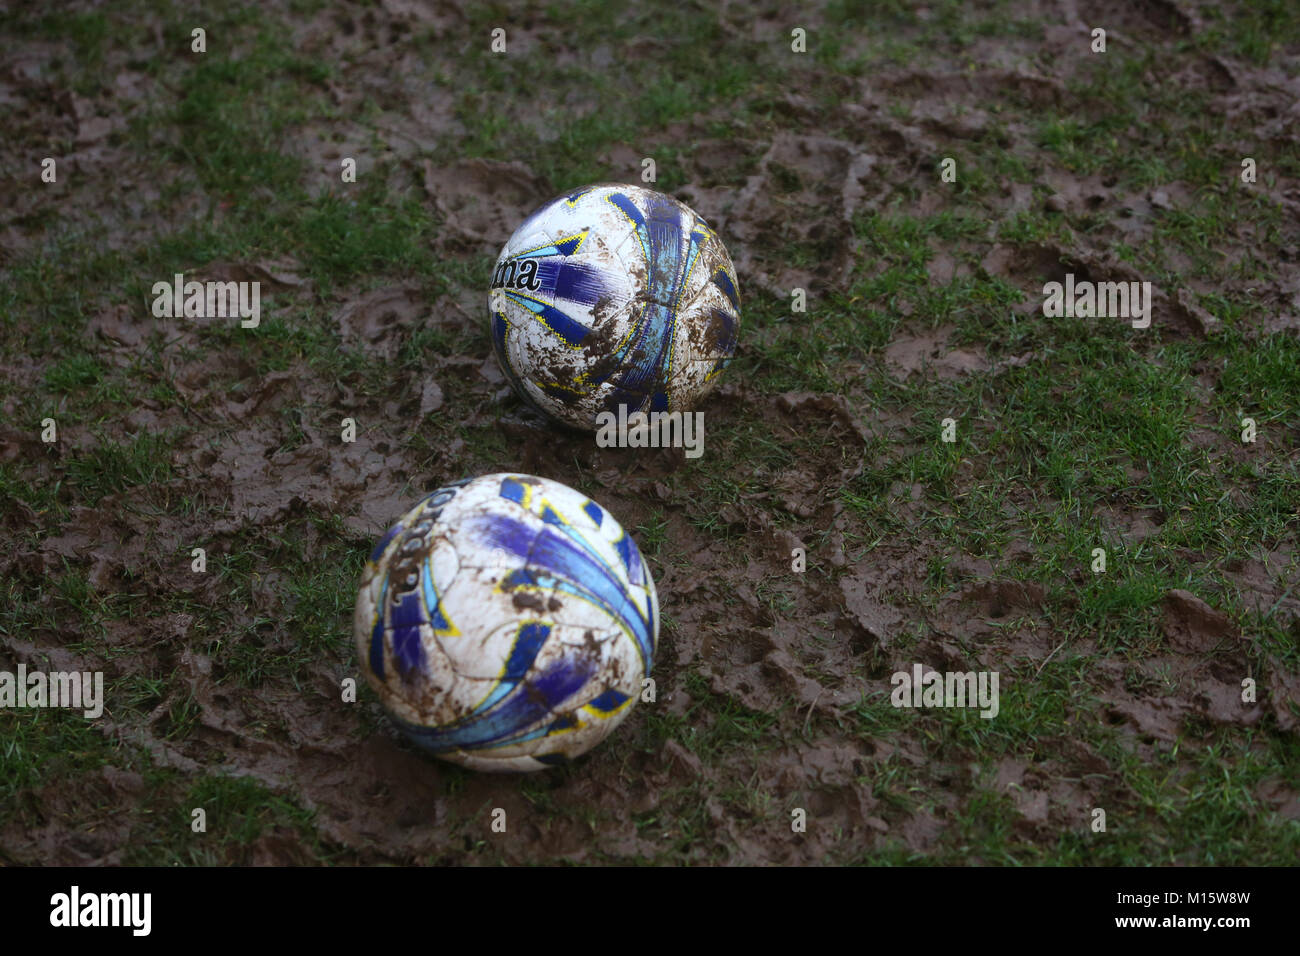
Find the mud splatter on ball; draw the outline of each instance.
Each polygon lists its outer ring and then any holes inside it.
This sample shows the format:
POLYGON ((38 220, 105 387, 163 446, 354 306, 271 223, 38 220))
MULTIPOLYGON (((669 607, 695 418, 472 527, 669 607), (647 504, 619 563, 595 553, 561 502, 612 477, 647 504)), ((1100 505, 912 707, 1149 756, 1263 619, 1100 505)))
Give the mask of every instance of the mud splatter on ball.
POLYGON ((448 485, 426 497, 383 536, 366 564, 355 613, 355 634, 361 667, 389 715, 411 740, 436 756, 474 769, 529 771, 572 759, 599 743, 629 714, 650 671, 658 635, 658 610, 653 580, 634 542, 608 511, 559 482, 520 474, 493 474, 448 485))
POLYGON ((556 198, 528 217, 507 243, 498 260, 488 297, 494 347, 505 372, 520 395, 556 420, 577 428, 595 430, 601 412, 689 412, 710 390, 735 353, 740 320, 738 287, 734 268, 721 239, 697 213, 672 197, 630 184, 593 185, 556 198))

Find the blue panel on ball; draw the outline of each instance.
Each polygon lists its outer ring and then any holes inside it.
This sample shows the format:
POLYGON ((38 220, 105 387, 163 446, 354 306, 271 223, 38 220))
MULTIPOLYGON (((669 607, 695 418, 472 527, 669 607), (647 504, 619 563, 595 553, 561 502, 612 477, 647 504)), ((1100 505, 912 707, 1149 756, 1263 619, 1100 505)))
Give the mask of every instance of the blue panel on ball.
POLYGON ((724 269, 718 269, 712 277, 712 282, 720 289, 730 302, 734 309, 739 309, 739 300, 737 292, 729 276, 724 269))
POLYGON ((419 745, 435 753, 455 749, 482 749, 492 746, 504 746, 545 735, 549 730, 545 727, 531 731, 527 730, 582 689, 591 676, 590 665, 581 659, 564 658, 552 662, 530 682, 518 684, 498 705, 485 712, 445 727, 422 727, 399 721, 399 725, 419 745))
POLYGON ((613 193, 607 199, 632 222, 647 268, 647 299, 625 352, 618 356, 620 363, 629 352, 640 360, 611 376, 612 389, 603 404, 607 410, 616 412, 623 407, 630 412, 642 410, 649 406, 650 411, 669 411, 670 397, 663 385, 672 378, 672 347, 682 291, 707 233, 692 231, 686 258, 682 254, 681 244, 683 227, 681 207, 664 196, 652 194, 644 216, 629 197, 620 193, 613 193))
POLYGON ((503 314, 499 312, 493 312, 493 326, 494 345, 498 348, 499 354, 503 359, 506 355, 506 348, 509 325, 503 314))
POLYGON ((616 619, 637 642, 646 672, 650 669, 653 653, 653 622, 645 617, 625 591, 617 571, 607 566, 601 557, 566 526, 563 530, 572 534, 572 540, 547 528, 535 534, 525 524, 509 517, 497 515, 483 515, 474 517, 469 526, 485 547, 502 549, 527 561, 530 569, 524 575, 516 572, 503 581, 502 588, 510 586, 511 581, 560 590, 599 606, 616 619))
POLYGON ((616 710, 630 699, 629 696, 614 689, 609 689, 588 702, 587 706, 595 710, 606 713, 616 710))
POLYGON ((378 543, 372 552, 369 559, 373 563, 379 561, 389 544, 397 534, 401 531, 403 526, 399 523, 388 529, 378 543))
POLYGON ((393 651, 399 673, 404 677, 424 670, 425 658, 421 637, 420 625, 427 623, 422 594, 417 589, 402 594, 389 616, 392 638, 393 651))
POLYGON ((502 480, 499 493, 501 497, 511 501, 517 504, 523 504, 526 496, 526 490, 524 484, 515 478, 507 477, 502 480))
POLYGON ((382 580, 372 628, 369 660, 371 669, 382 681, 385 677, 384 658, 384 645, 383 641, 385 630, 384 611, 387 592, 387 577, 382 580))
POLYGON ((555 243, 555 247, 560 254, 566 256, 572 255, 582 243, 586 236, 585 232, 582 234, 564 239, 555 243))
POLYGON ((517 681, 523 678, 531 668, 542 646, 551 634, 551 626, 540 622, 527 622, 520 627, 513 649, 502 674, 502 680, 517 681))
POLYGON ((422 564, 421 581, 424 595, 425 607, 429 622, 437 632, 445 633, 453 630, 451 623, 444 614, 441 601, 432 578, 431 562, 427 558, 422 564))
POLYGON ((555 718, 547 728, 549 734, 574 729, 579 726, 579 722, 571 713, 555 718))
POLYGON ((578 262, 567 262, 552 260, 540 263, 537 278, 543 291, 551 292, 557 298, 592 306, 612 292, 605 280, 605 273, 598 268, 578 262))
POLYGON ((615 542, 615 546, 628 572, 630 582, 639 585, 644 585, 644 577, 641 557, 634 541, 625 533, 615 542))
POLYGON ((512 291, 505 293, 509 298, 530 311, 551 331, 557 335, 565 344, 575 348, 581 345, 590 330, 560 310, 530 297, 512 291))

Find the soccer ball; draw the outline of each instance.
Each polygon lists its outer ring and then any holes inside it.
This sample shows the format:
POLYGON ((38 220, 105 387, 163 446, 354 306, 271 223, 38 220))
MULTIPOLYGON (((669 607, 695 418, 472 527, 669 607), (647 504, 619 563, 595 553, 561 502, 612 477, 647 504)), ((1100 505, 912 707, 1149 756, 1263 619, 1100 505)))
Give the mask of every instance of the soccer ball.
POLYGON ((531 215, 516 231, 500 254, 488 296, 494 347, 503 370, 521 396, 562 423, 595 431, 601 412, 688 412, 713 388, 716 378, 734 356, 740 319, 735 269, 719 236, 687 206, 664 194, 631 185, 601 184, 559 196, 531 215))
POLYGON ((608 512, 573 489, 552 480, 517 474, 492 474, 448 484, 425 498, 382 537, 365 567, 354 619, 358 655, 367 678, 393 721, 415 744, 443 759, 478 770, 535 770, 574 758, 597 744, 628 715, 650 671, 659 631, 654 583, 634 542, 608 512))

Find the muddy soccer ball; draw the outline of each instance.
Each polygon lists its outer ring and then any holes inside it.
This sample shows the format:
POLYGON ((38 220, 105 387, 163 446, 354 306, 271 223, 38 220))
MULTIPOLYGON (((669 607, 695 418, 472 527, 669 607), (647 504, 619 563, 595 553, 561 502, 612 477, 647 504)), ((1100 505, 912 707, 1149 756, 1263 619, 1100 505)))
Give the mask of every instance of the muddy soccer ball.
POLYGON ((362 668, 389 715, 412 741, 440 758, 479 770, 534 770, 578 756, 597 744, 629 714, 650 671, 659 630, 655 586, 633 540, 608 512, 573 489, 551 480, 515 474, 493 474, 451 484, 426 497, 383 536, 366 564, 355 614, 355 635, 362 668))
POLYGON ((631 185, 605 184, 583 188, 554 199, 530 216, 515 232, 500 255, 489 292, 489 309, 495 350, 506 374, 522 397, 564 424, 595 431, 601 412, 687 412, 708 392, 735 352, 740 316, 735 270, 720 237, 687 206, 661 193, 631 185))

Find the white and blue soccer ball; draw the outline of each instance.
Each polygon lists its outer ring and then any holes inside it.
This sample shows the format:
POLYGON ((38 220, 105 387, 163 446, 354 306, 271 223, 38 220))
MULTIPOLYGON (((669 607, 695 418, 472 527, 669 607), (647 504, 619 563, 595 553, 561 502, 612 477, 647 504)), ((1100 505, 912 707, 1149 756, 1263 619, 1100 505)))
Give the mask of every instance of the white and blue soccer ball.
POLYGON ((650 672, 658 636, 657 600, 653 580, 633 540, 605 509, 560 482, 519 474, 492 474, 444 486, 425 498, 383 536, 366 564, 355 613, 355 635, 361 668, 393 721, 415 744, 439 757, 474 769, 528 771, 571 760, 599 743, 630 713, 650 672))
POLYGON ((633 185, 605 184, 582 188, 554 199, 532 214, 514 233, 500 255, 488 294, 493 346, 507 376, 521 396, 562 423, 595 431, 601 412, 689 412, 710 391, 735 352, 740 321, 738 288, 734 267, 718 234, 687 206, 667 195, 633 185))

